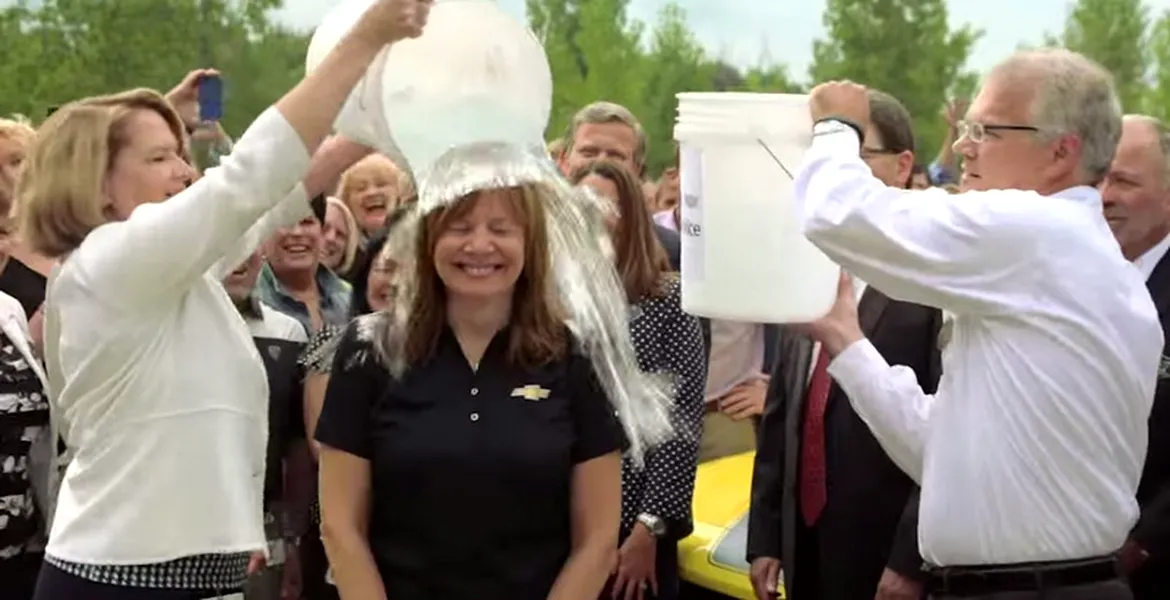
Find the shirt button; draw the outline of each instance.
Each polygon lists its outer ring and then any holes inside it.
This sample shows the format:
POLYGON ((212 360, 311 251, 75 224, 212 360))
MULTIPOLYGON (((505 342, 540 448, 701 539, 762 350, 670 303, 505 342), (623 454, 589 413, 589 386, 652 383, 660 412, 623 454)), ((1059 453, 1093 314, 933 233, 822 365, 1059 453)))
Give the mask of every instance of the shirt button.
POLYGON ((470 420, 473 422, 477 422, 480 418, 478 413, 474 412, 470 414, 470 420))
POLYGON ((478 395, 478 393, 479 391, 477 387, 473 387, 470 391, 471 395, 474 395, 472 396, 478 395))

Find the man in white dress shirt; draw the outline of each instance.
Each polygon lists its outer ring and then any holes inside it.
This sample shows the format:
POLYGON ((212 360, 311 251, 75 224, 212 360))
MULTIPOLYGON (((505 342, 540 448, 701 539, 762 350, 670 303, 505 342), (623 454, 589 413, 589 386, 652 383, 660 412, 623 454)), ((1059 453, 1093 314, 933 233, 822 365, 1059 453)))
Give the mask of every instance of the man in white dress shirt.
MULTIPOLYGON (((1157 119, 1141 115, 1128 115, 1124 118, 1121 140, 1109 174, 1101 186, 1104 214, 1126 258, 1132 260, 1144 278, 1160 317, 1164 336, 1170 329, 1170 223, 1170 129, 1157 119)), ((1158 384, 1149 421, 1149 445, 1141 480, 1136 495, 1141 511, 1140 517, 1121 553, 1122 562, 1136 600, 1170 600, 1170 449, 1170 373, 1163 367, 1159 373, 1158 384)), ((1162 356, 1170 354, 1165 348, 1162 356)))
POLYGON ((869 117, 865 88, 848 82, 820 85, 810 96, 815 138, 795 181, 806 236, 845 269, 893 298, 937 307, 955 314, 951 341, 943 353, 943 374, 937 395, 924 394, 910 370, 888 365, 857 327, 855 302, 847 277, 832 313, 808 328, 836 358, 828 369, 894 462, 922 484, 918 543, 931 572, 930 591, 936 598, 1130 599, 1130 590, 1118 574, 1116 555, 1139 515, 1135 495, 1146 451, 1147 426, 1163 343, 1156 311, 1141 274, 1129 265, 1105 221, 1097 186, 1106 176, 1120 136, 1122 115, 1110 76, 1094 62, 1064 49, 1019 52, 991 71, 959 129, 955 148, 963 157, 962 193, 899 190, 881 185, 858 156, 859 135, 869 117))

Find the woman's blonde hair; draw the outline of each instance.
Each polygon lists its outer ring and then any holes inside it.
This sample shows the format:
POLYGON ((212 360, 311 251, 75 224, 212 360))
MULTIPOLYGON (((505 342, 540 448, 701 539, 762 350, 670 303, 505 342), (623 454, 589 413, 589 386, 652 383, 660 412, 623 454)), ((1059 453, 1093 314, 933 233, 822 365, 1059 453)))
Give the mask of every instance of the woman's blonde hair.
POLYGON ((390 199, 386 208, 388 214, 402 201, 403 182, 405 178, 402 169, 386 156, 379 154, 371 154, 350 167, 341 175, 336 196, 349 207, 352 200, 352 195, 358 191, 358 181, 372 176, 370 174, 387 173, 388 184, 393 184, 396 191, 396 197, 390 199))
POLYGON ((330 196, 325 199, 328 206, 332 206, 340 211, 346 224, 347 232, 343 257, 341 263, 334 269, 339 273, 348 273, 353 267, 356 260, 358 248, 363 237, 353 213, 346 204, 336 197, 330 196))
POLYGON ((15 141, 26 148, 32 143, 36 135, 36 131, 29 120, 22 115, 14 115, 9 118, 0 118, 0 139, 7 139, 15 141))
POLYGON ((185 128, 177 113, 162 95, 153 90, 137 89, 117 94, 84 99, 68 104, 51 115, 41 126, 30 150, 17 192, 20 202, 19 227, 25 240, 36 251, 52 258, 58 258, 76 249, 91 231, 108 222, 104 183, 117 155, 131 142, 126 130, 130 117, 138 111, 153 111, 162 117, 175 136, 182 156, 186 156, 185 128))

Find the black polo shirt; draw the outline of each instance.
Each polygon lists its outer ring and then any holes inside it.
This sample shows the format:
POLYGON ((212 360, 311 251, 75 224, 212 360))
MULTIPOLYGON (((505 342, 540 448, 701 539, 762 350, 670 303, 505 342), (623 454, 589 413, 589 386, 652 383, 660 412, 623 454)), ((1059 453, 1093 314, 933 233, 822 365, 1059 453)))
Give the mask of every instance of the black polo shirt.
POLYGON ((372 484, 370 545, 386 589, 395 600, 545 600, 570 551, 570 489, 574 465, 620 449, 623 441, 620 425, 596 379, 590 362, 577 354, 533 370, 513 366, 506 360, 507 331, 501 332, 489 345, 477 371, 471 368, 451 330, 443 331, 435 355, 395 380, 377 360, 369 342, 359 339, 352 324, 339 344, 315 437, 322 444, 370 460, 372 484))

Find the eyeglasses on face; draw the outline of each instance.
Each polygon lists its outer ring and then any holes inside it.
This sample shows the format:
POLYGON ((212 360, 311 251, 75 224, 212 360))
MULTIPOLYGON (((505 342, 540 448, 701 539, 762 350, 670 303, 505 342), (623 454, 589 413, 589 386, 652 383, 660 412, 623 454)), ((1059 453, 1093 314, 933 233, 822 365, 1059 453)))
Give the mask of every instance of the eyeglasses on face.
POLYGON ((1015 131, 1040 132, 1039 128, 1033 126, 1023 125, 999 124, 988 124, 975 121, 962 120, 956 123, 956 141, 966 138, 977 144, 984 142, 990 134, 994 136, 996 131, 1015 131))
POLYGON ((900 154, 900 151, 887 148, 878 148, 862 146, 860 152, 862 158, 865 159, 881 156, 890 156, 900 154))

